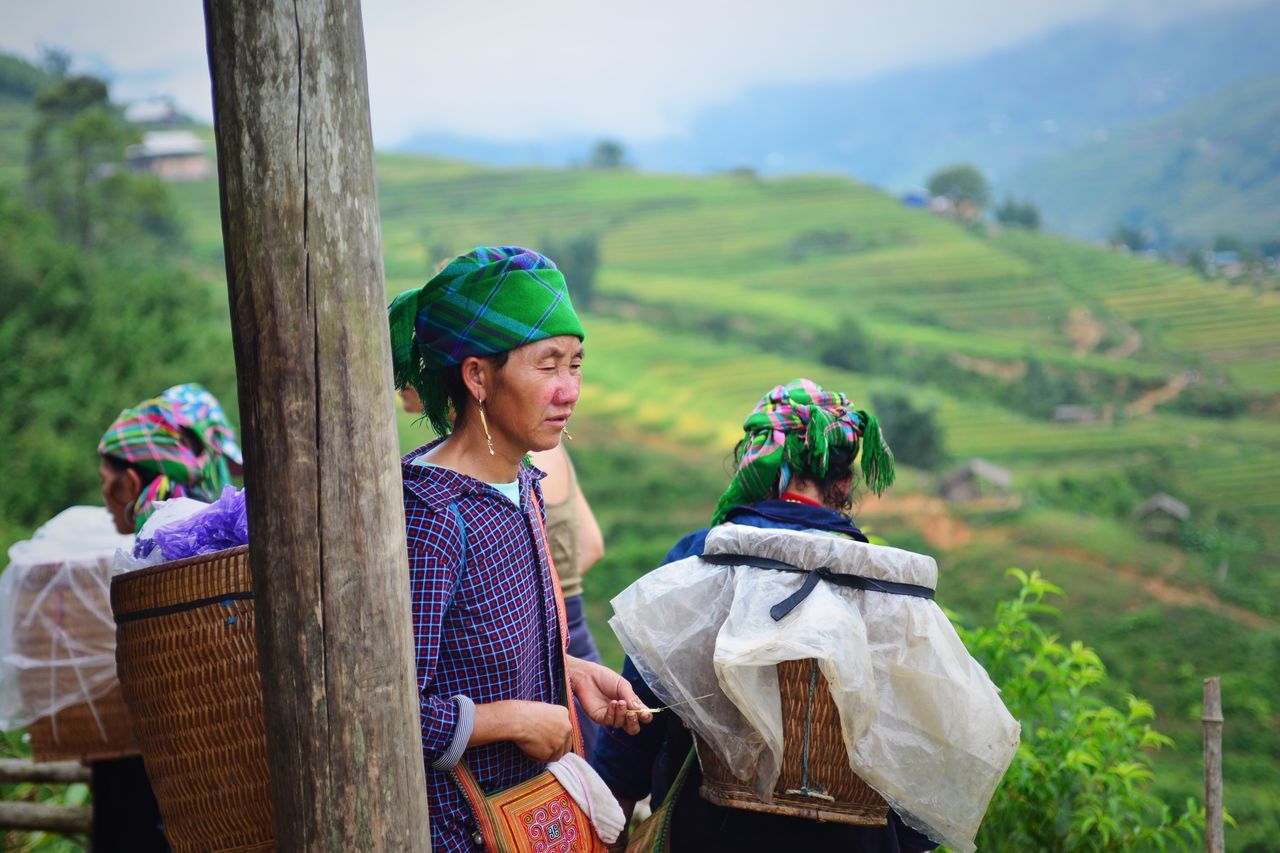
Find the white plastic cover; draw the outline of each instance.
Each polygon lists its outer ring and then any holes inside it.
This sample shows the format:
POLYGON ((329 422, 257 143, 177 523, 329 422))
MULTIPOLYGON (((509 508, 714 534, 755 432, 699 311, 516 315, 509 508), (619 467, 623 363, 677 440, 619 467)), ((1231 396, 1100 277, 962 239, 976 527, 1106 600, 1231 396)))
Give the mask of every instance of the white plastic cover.
POLYGON ((16 729, 70 706, 95 700, 117 685, 115 661, 115 625, 110 606, 110 565, 117 549, 131 550, 133 537, 118 535, 110 515, 104 507, 77 506, 66 510, 37 530, 31 539, 18 542, 9 549, 9 565, 0 576, 0 730, 16 729))
MULTIPOLYGON (((780 772, 783 750, 781 709, 775 665, 782 660, 817 659, 839 712, 852 769, 883 796, 908 824, 959 851, 970 851, 990 799, 1016 752, 1021 732, 983 668, 972 659, 939 606, 931 599, 857 590, 822 582, 788 615, 775 623, 769 609, 796 591, 805 578, 797 573, 714 565, 694 557, 652 571, 613 599, 615 615, 609 624, 654 693, 715 749, 727 766, 763 800, 770 800, 780 772)), ((797 566, 935 588, 937 563, 928 556, 828 535, 725 524, 709 531, 704 554, 747 554, 784 561, 797 566)))

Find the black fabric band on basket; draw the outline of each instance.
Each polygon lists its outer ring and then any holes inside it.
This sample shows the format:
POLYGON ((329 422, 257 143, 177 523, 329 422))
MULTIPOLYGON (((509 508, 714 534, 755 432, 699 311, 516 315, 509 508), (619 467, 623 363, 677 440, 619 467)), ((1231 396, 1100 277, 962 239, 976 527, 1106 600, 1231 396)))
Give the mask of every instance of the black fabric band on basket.
POLYGON ((253 600, 254 596, 253 592, 232 592, 193 601, 135 611, 130 613, 122 613, 115 616, 116 623, 130 622, 188 611, 211 605, 228 603, 232 601, 247 600, 253 600))
POLYGON ((723 566, 748 566, 753 568, 788 572, 807 575, 804 582, 798 590, 772 607, 769 613, 775 622, 784 618, 810 594, 820 580, 844 587, 888 594, 909 596, 933 600, 935 596, 934 590, 920 585, 880 580, 862 576, 837 573, 826 567, 809 570, 783 561, 743 554, 704 554, 699 557, 706 562, 723 566))

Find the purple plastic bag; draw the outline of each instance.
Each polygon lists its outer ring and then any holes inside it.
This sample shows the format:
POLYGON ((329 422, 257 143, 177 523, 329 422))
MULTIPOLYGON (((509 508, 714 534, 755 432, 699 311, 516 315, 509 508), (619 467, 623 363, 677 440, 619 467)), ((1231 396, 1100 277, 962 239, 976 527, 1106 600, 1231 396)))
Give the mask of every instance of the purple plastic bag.
POLYGON ((184 520, 155 531, 153 540, 168 562, 248 544, 248 524, 244 491, 229 485, 224 487, 220 498, 204 510, 184 520))

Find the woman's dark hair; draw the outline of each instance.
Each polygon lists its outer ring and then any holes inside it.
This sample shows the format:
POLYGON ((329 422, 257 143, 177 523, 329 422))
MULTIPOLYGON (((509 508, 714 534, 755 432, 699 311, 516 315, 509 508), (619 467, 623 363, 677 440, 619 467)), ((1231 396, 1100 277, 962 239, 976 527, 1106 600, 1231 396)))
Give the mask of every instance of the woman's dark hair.
POLYGON ((828 467, 825 477, 802 471, 801 475, 813 481, 817 486, 824 504, 845 514, 852 511, 854 496, 853 480, 857 477, 853 467, 856 454, 853 448, 847 446, 831 449, 828 456, 828 467))
MULTIPOLYGON (((443 373, 443 384, 450 401, 451 406, 455 414, 455 429, 461 424, 470 394, 462 378, 462 364, 446 367, 443 373)), ((484 357, 498 369, 504 367, 508 360, 509 351, 504 351, 492 356, 484 357)))

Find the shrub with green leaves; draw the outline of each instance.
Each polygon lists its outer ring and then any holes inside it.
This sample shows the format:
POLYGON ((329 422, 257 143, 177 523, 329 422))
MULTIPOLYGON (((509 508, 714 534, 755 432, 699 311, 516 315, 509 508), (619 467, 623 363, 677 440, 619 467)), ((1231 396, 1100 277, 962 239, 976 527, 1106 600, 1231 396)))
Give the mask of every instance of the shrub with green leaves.
POLYGON ((1022 740, 1017 755, 993 799, 977 841, 980 850, 1086 851, 1191 849, 1199 845, 1204 825, 1204 809, 1191 799, 1177 815, 1152 792, 1151 752, 1173 742, 1152 728, 1153 707, 1132 695, 1123 709, 1110 706, 1098 696, 1108 674, 1097 654, 1079 640, 1066 644, 1043 628, 1035 618, 1058 613, 1045 599, 1063 592, 1036 573, 1012 568, 1006 573, 1019 582, 1018 596, 998 604, 993 625, 960 631, 963 641, 1001 689, 1006 707, 1022 723, 1022 740))

